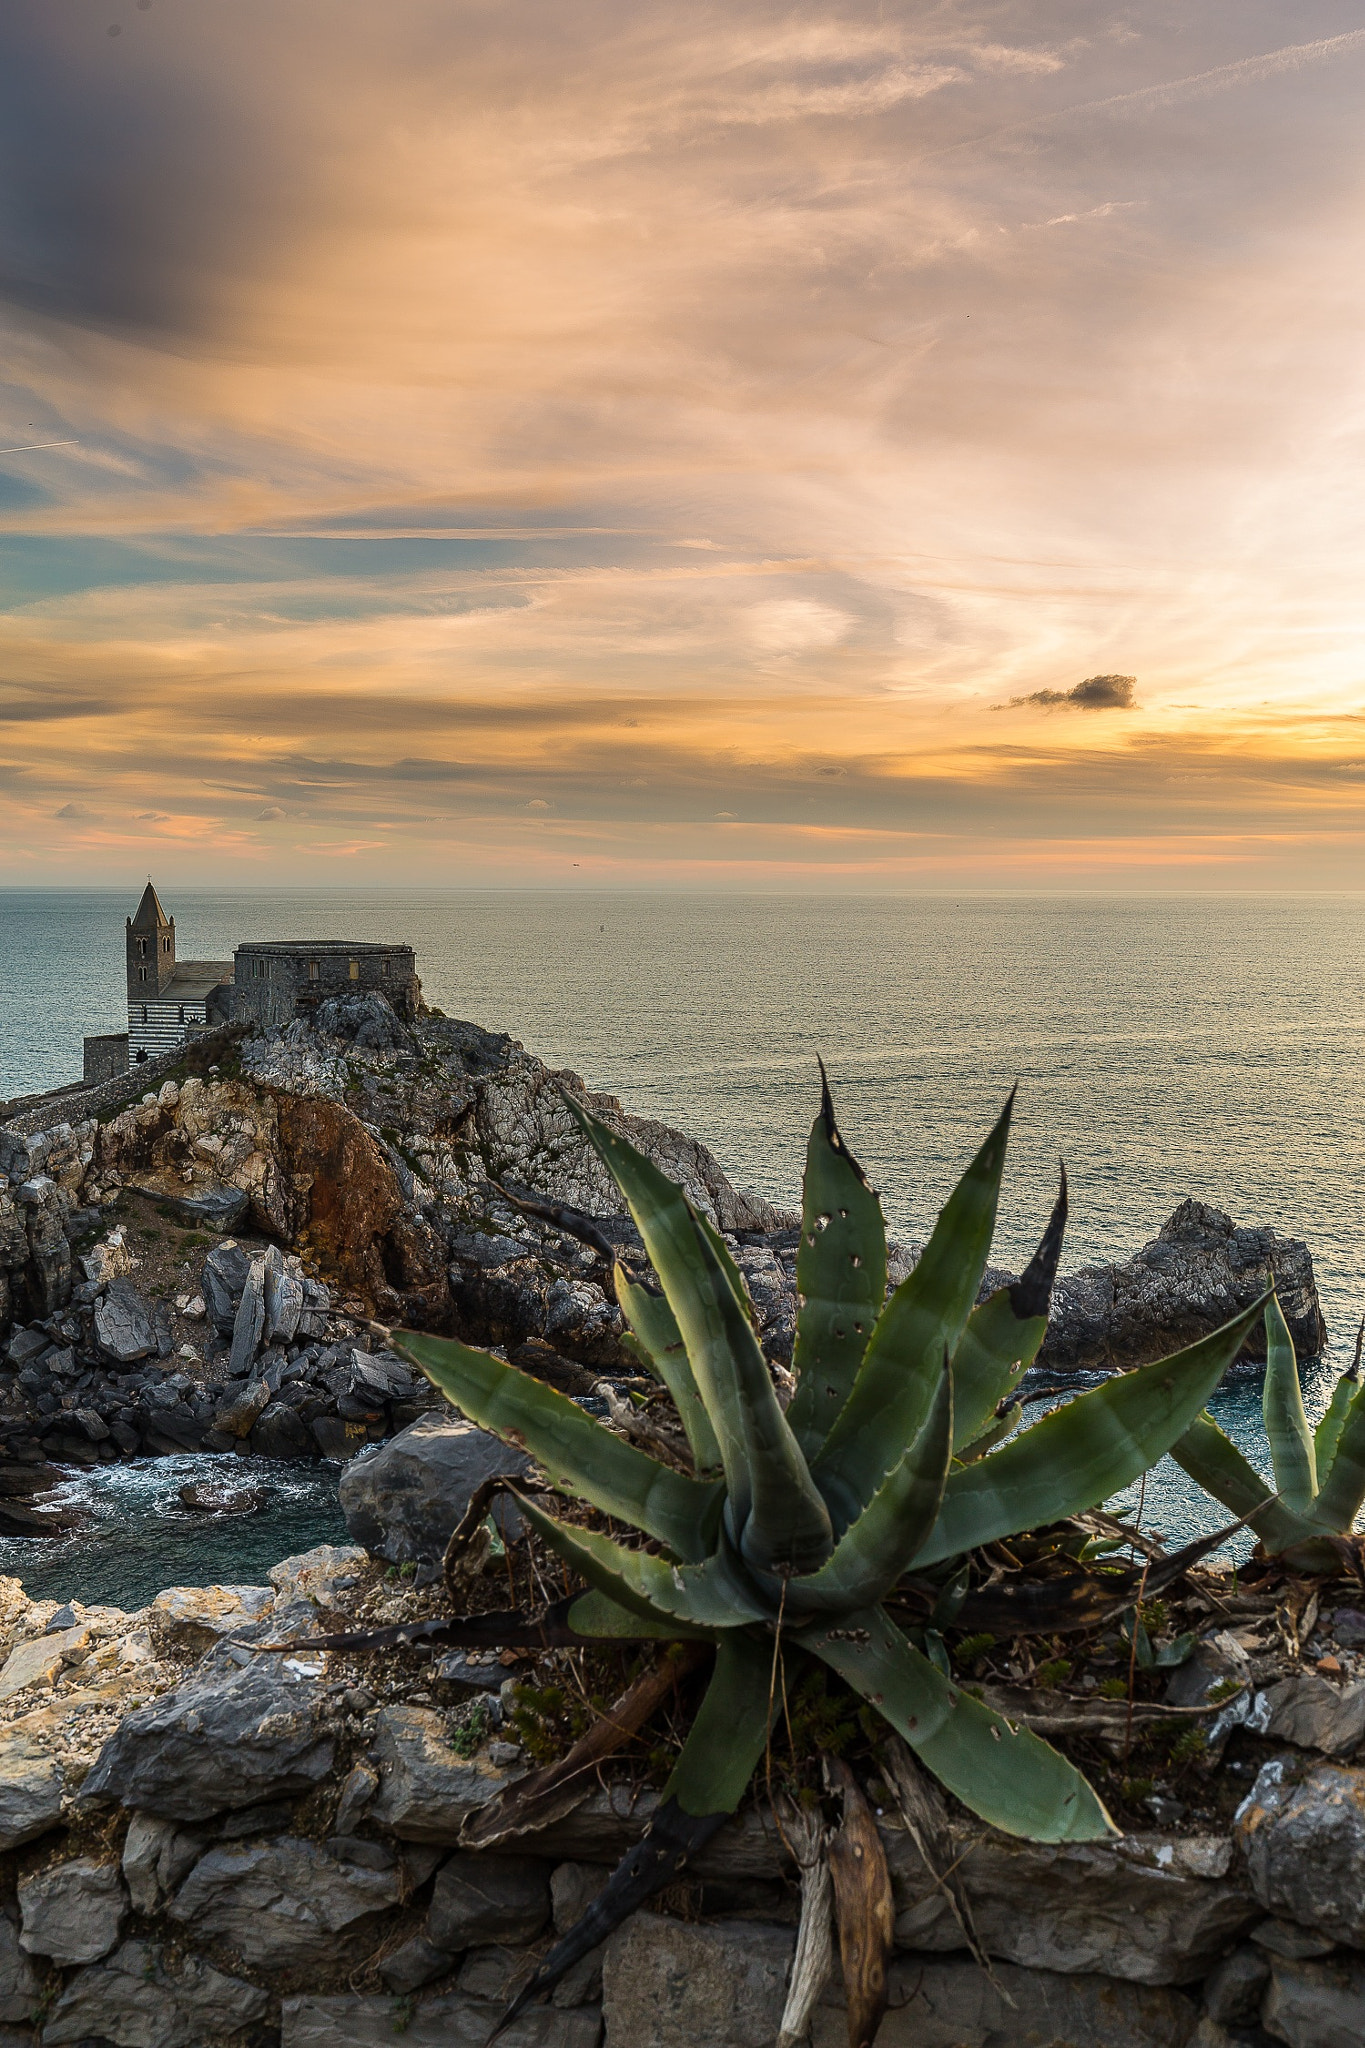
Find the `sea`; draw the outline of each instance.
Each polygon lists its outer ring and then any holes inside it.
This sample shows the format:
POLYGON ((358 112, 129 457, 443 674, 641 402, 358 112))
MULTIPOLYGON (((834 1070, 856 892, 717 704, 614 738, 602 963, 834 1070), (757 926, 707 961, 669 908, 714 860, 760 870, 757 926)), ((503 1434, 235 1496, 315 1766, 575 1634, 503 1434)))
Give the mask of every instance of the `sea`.
MULTIPOLYGON (((1365 993, 1365 904, 1356 896, 824 896, 463 890, 259 892, 180 889, 157 877, 182 958, 226 958, 243 939, 385 938, 413 944, 428 1002, 519 1040, 539 1057, 708 1142, 733 1180, 794 1206, 823 1057, 846 1138, 881 1192, 892 1234, 921 1240, 1011 1086, 1019 1086, 994 1262, 1017 1265, 1033 1249, 1066 1161, 1072 1209, 1064 1265, 1129 1257, 1187 1195, 1308 1242, 1331 1339, 1322 1359, 1303 1362, 1305 1401, 1315 1417, 1350 1358, 1365 1303, 1365 1245, 1359 1228, 1365 1128, 1361 1043, 1365 993)), ((138 890, 0 890, 0 1099, 78 1077, 82 1034, 123 1027, 123 926, 138 890)), ((36 1545, 0 1545, 0 1571, 47 1572, 78 1597, 82 1555, 109 1599, 186 1562, 170 1476, 115 1467, 70 1485, 93 1500, 99 1540, 66 1539, 35 1563, 36 1545), (130 1564, 121 1573, 119 1529, 127 1523, 130 1564), (170 1533, 164 1561, 156 1543, 158 1517, 170 1533)), ((214 1574, 223 1578, 235 1541, 253 1573, 275 1535, 333 1541, 339 1533, 332 1478, 304 1489, 279 1476, 278 1498, 252 1528, 214 1530, 214 1574)), ((1222 1516, 1167 1459, 1122 1505, 1174 1542, 1219 1526, 1222 1516)), ((1220 1419, 1262 1471, 1268 1469, 1256 1375, 1232 1381, 1214 1402, 1220 1419)))

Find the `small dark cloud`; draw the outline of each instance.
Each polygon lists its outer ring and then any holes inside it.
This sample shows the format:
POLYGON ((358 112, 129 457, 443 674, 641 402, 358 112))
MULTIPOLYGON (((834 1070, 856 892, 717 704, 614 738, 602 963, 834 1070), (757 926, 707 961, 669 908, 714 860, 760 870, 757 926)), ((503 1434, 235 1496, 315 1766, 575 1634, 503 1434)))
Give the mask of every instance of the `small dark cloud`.
POLYGON ((1106 674, 1085 679, 1069 691, 1041 690, 1009 701, 1009 708, 1034 705, 1048 707, 1069 706, 1082 709, 1136 709, 1135 698, 1136 677, 1117 674, 1106 674))
POLYGON ((58 819, 77 820, 91 820, 99 816, 86 805, 77 801, 71 801, 59 808, 54 814, 58 819))
POLYGON ((278 806, 267 806, 255 815, 258 821, 278 821, 284 819, 286 815, 285 810, 278 806))

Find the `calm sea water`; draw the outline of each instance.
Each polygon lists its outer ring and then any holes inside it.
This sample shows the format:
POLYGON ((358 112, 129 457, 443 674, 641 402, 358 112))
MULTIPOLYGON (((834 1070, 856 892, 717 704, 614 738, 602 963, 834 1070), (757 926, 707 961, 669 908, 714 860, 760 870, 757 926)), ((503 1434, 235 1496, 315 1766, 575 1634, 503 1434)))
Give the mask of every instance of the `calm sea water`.
MULTIPOLYGON (((1365 1304, 1365 1252, 1358 1227, 1365 1113, 1360 1044, 1365 991, 1365 913, 1355 898, 820 898, 483 892, 240 894, 181 891, 159 882, 184 957, 227 957, 240 939, 319 936, 404 939, 415 946, 427 997, 449 1012, 513 1034, 540 1056, 707 1140, 734 1178, 786 1203, 795 1200, 822 1052, 847 1136, 880 1188, 893 1230, 922 1235, 1015 1079, 1021 1087, 996 1254, 1003 1263, 1027 1255, 1049 1209, 1060 1155, 1072 1180, 1068 1263, 1131 1254, 1187 1194, 1307 1240, 1313 1252, 1333 1346, 1305 1376, 1310 1409, 1321 1410, 1365 1304)), ((81 1033, 121 1025, 124 921, 137 893, 0 891, 0 1095, 52 1085, 79 1073, 81 1033)), ((1203 1525, 1204 1509, 1181 1476, 1163 1470, 1147 1487, 1148 1518, 1169 1529, 1203 1525)), ((1223 1419, 1262 1464, 1256 1388, 1243 1385, 1221 1397, 1223 1419)))

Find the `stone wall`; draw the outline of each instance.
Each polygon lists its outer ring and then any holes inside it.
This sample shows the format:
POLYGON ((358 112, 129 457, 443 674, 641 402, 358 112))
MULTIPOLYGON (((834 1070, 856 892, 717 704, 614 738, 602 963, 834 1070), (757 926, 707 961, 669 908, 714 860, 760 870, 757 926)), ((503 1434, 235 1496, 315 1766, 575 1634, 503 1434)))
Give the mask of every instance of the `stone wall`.
MULTIPOLYGON (((593 1782, 559 1822, 486 1854, 461 1846, 465 1820, 528 1767, 508 1714, 518 1678, 492 1656, 362 1658, 307 1648, 308 1637, 345 1619, 371 1623, 413 1612, 413 1600, 361 1550, 323 1549, 281 1562, 263 1587, 170 1588, 139 1613, 28 1602, 15 1580, 0 1581, 0 2041, 12 2048, 362 2048, 366 2043, 484 2044, 508 1995, 595 1897, 615 1861, 646 1827, 657 1793, 593 1782)), ((1262 1745, 1235 1820, 1128 1834, 1109 1846, 1046 1848, 1002 1837, 964 1817, 951 1825, 951 1854, 990 1972, 971 1959, 960 1923, 892 1807, 878 1821, 896 1892, 896 1951, 878 2048, 1255 2048, 1345 2048, 1365 2035, 1365 1767, 1308 1742, 1249 1736, 1262 1745)), ((799 1896, 785 1850, 760 1798, 717 1836, 655 1910, 639 1912, 502 2037, 514 2048, 772 2048, 792 1955, 799 1896)), ((815 2014, 810 2048, 842 2048, 846 2035, 837 1969, 815 2014)), ((1275 1718, 1252 1700, 1243 1727, 1275 1718)))

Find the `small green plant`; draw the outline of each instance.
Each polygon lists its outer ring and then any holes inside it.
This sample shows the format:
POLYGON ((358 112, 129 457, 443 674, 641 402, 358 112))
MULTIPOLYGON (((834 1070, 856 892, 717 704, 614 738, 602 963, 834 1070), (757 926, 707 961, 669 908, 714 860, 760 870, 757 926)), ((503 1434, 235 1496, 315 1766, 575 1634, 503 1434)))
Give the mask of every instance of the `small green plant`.
POLYGON ((1111 1700, 1122 1700, 1128 1697, 1128 1684, 1127 1679, 1112 1675, 1099 1681, 1097 1691, 1100 1697, 1111 1700))
POLYGON ((1206 1731, 1202 1727, 1191 1726, 1178 1735, 1168 1751, 1168 1761, 1174 1767, 1179 1768, 1204 1760, 1208 1749, 1208 1739, 1206 1731))
POLYGON ((486 1698, 481 1697, 474 1700, 451 1716, 447 1724, 447 1739, 456 1756, 466 1760, 476 1755, 495 1732, 492 1709, 486 1698))
POLYGON ((1264 1310, 1267 1354, 1263 1394, 1263 1414, 1275 1479, 1273 1492, 1208 1413, 1201 1414, 1173 1446, 1172 1455, 1205 1490, 1249 1522, 1266 1553, 1281 1557, 1294 1569, 1309 1572, 1335 1572, 1343 1563, 1341 1539, 1350 1536, 1365 1496, 1365 1388, 1361 1381, 1361 1342, 1358 1338, 1352 1366, 1340 1376, 1327 1410, 1314 1431, 1305 1414, 1294 1345, 1277 1298, 1271 1297, 1264 1310))
POLYGON ((962 1667, 970 1669, 990 1650, 996 1646, 996 1637, 987 1630, 966 1636, 954 1647, 954 1661, 962 1667))
POLYGON ((1033 1675, 1035 1685, 1041 1688, 1052 1688, 1062 1683, 1072 1674, 1072 1661, 1064 1657, 1058 1657, 1038 1665, 1033 1675))
POLYGON ((584 1927, 564 1939, 514 2002, 513 2011, 548 1984, 679 1867, 740 1803, 790 1685, 814 1663, 833 1671, 973 1813, 1004 1831, 1042 1841, 1096 1840, 1114 1831, 1101 1800, 1078 1769, 1038 1737, 991 1710, 953 1680, 936 1621, 915 1647, 881 1604, 908 1569, 963 1578, 966 1555, 982 1545, 1064 1521, 1128 1487, 1190 1426, 1216 1387, 1263 1303, 1173 1357, 1107 1381, 999 1442, 996 1419, 1041 1345, 1066 1214, 1065 1181, 1039 1249, 1020 1279, 976 1303, 993 1233, 1013 1099, 950 1196, 911 1275, 886 1296, 886 1236, 880 1202, 839 1133, 827 1085, 808 1142, 797 1272, 796 1393, 784 1411, 758 1340, 753 1304, 723 1237, 661 1171, 566 1092, 564 1102, 617 1181, 663 1292, 617 1263, 614 1284, 639 1359, 671 1393, 692 1455, 692 1475, 659 1462, 555 1391, 491 1355, 451 1340, 403 1332, 400 1348, 469 1419, 529 1451, 556 1487, 651 1541, 648 1549, 548 1513, 534 1491, 513 1487, 530 1528, 590 1586, 568 1612, 583 1639, 702 1641, 714 1647, 713 1672, 644 1843, 625 1860, 584 1927))

